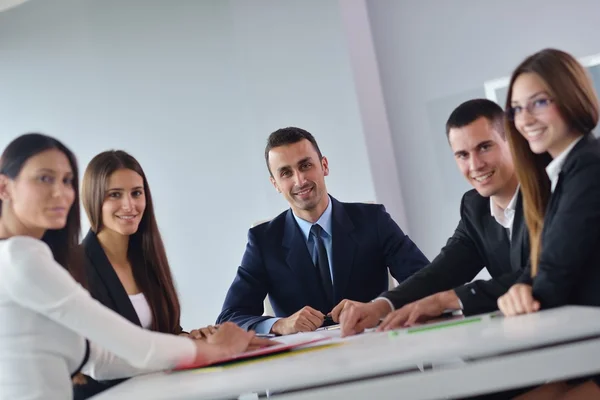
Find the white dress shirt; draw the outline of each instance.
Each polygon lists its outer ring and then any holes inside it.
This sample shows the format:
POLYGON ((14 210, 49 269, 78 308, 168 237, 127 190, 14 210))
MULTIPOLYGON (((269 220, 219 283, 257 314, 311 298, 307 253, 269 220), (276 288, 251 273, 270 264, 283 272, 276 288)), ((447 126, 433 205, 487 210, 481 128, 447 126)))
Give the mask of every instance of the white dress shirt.
POLYGON ((548 164, 546 168, 546 172, 551 182, 551 191, 554 192, 558 182, 559 176, 565 161, 567 157, 572 150, 579 141, 583 139, 583 136, 582 136, 572 142, 562 153, 555 158, 548 164))
POLYGON ((492 197, 490 197, 490 208, 491 214, 494 218, 498 224, 508 230, 509 239, 512 239, 512 233, 515 213, 519 190, 519 185, 515 193, 509 203, 504 210, 493 201, 492 197))
POLYGON ((187 338, 148 331, 133 324, 92 298, 53 257, 50 248, 42 241, 29 237, 13 237, 0 242, 0 400, 72 399, 72 386, 70 376, 82 363, 85 352, 85 337, 91 341, 90 359, 81 372, 100 380, 127 377, 146 372, 167 369, 181 363, 194 361, 196 350, 193 341, 187 338))

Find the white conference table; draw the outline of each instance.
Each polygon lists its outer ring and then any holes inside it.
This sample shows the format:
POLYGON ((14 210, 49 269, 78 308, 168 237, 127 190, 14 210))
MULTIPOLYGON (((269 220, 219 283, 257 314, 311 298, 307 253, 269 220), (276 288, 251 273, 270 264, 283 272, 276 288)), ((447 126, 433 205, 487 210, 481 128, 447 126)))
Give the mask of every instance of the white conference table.
POLYGON ((400 330, 393 333, 368 333, 341 340, 337 331, 327 331, 329 339, 320 343, 328 346, 238 365, 172 373, 157 373, 133 378, 94 397, 93 400, 124 399, 239 399, 253 393, 282 400, 367 398, 390 399, 402 398, 422 400, 463 397, 541 383, 550 380, 570 378, 600 372, 600 308, 569 306, 514 318, 492 317, 488 315, 467 318, 454 325, 454 321, 400 330))

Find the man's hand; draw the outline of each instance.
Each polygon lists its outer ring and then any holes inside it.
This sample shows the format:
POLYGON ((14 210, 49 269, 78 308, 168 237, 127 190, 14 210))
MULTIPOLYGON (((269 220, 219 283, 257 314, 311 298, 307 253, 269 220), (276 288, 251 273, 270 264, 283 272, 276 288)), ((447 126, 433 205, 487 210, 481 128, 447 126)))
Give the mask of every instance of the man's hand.
POLYGON ((531 286, 526 284, 516 284, 511 287, 507 293, 499 298, 497 303, 500 310, 505 316, 513 316, 521 314, 525 314, 539 311, 541 303, 533 298, 531 286))
POLYGON ((349 309, 350 305, 354 305, 367 304, 356 301, 349 300, 344 298, 341 302, 336 305, 328 315, 330 315, 335 323, 340 323, 340 317, 343 311, 349 309))
POLYGON ((365 329, 375 327, 383 317, 391 311, 390 305, 384 300, 378 300, 368 303, 364 303, 347 300, 343 300, 330 313, 334 322, 340 322, 341 326, 341 336, 344 337, 360 333, 362 333, 365 329))
POLYGON ((276 334, 283 335, 291 334, 299 332, 305 332, 314 331, 322 325, 325 317, 321 312, 308 306, 306 306, 289 317, 278 320, 271 328, 271 332, 276 334))
POLYGON ((460 309, 458 298, 453 290, 445 291, 424 298, 409 304, 389 314, 379 326, 377 330, 381 331, 400 328, 413 325, 420 320, 427 319, 439 316, 447 309, 460 309))
POLYGON ((199 339, 206 339, 210 336, 216 333, 219 326, 220 325, 210 325, 205 327, 197 329, 192 330, 188 335, 188 337, 198 340, 199 339))

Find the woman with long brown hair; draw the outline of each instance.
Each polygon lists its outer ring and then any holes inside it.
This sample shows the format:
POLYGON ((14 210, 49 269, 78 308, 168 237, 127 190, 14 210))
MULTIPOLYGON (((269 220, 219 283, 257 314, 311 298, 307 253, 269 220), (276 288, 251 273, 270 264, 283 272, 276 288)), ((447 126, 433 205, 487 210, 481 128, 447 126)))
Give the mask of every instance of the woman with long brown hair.
POLYGON ((165 333, 182 334, 180 323, 180 306, 162 239, 159 231, 154 212, 153 200, 146 176, 141 166, 134 157, 123 151, 105 151, 94 157, 85 170, 82 185, 82 203, 89 220, 91 227, 82 244, 84 250, 89 289, 92 295, 103 303, 144 328, 165 333))
MULTIPOLYGON (((507 113, 506 130, 523 196, 524 212, 530 238, 530 265, 518 284, 514 285, 497 303, 500 309, 507 317, 568 304, 600 306, 600 197, 600 147, 592 132, 598 123, 599 115, 598 99, 590 79, 584 68, 570 54, 554 49, 545 49, 528 57, 516 69, 511 76, 506 105, 507 113)), ((596 378, 575 382, 549 384, 528 393, 522 398, 545 398, 584 399, 600 397, 600 381, 596 378)))
MULTIPOLYGON (((156 220, 150 186, 141 165, 132 155, 120 150, 101 152, 92 159, 85 170, 82 186, 82 202, 91 226, 82 244, 84 250, 86 274, 88 278, 88 288, 92 296, 133 323, 149 330, 177 335, 184 333, 180 325, 180 306, 165 249, 156 220)), ((75 398, 81 400, 121 381, 95 382, 88 377, 74 386, 75 398)))
POLYGON ((71 377, 82 371, 101 379, 113 379, 150 371, 170 368, 180 363, 205 362, 243 351, 252 343, 260 345, 253 333, 244 331, 233 324, 224 325, 206 341, 148 331, 131 323, 93 299, 81 284, 83 280, 82 265, 77 253, 77 245, 80 229, 78 171, 74 154, 56 139, 40 134, 27 134, 16 138, 6 147, 0 159, 0 321, 0 399, 70 399, 72 395, 71 377))

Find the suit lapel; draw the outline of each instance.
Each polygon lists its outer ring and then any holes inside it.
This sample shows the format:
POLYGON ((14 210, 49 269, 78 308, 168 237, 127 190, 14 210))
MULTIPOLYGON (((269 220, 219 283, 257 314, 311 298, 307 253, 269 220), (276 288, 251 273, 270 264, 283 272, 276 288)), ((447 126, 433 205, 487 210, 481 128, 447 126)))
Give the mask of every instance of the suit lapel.
POLYGON ((595 138, 593 134, 590 133, 583 137, 573 148, 566 158, 559 174, 557 184, 553 192, 550 196, 548 204, 546 209, 544 223, 542 230, 542 235, 543 237, 548 227, 552 225, 552 220, 555 214, 555 210, 558 206, 558 202, 561 196, 562 190, 562 184, 564 179, 564 175, 568 174, 574 163, 578 158, 577 154, 588 146, 598 146, 600 139, 595 138))
POLYGON ((83 246, 88 260, 97 273, 106 288, 109 295, 113 301, 116 307, 115 311, 130 321, 141 326, 138 316, 122 284, 102 248, 94 232, 90 230, 83 241, 83 246))
POLYGON ((286 262, 294 274, 298 278, 298 282, 306 289, 302 292, 309 294, 310 297, 306 299, 307 303, 315 304, 314 300, 318 299, 318 309, 324 309, 324 300, 317 273, 306 244, 305 238, 297 225, 291 210, 288 210, 286 218, 282 243, 284 249, 286 262))
POLYGON ((527 230, 525 226, 523 213, 522 198, 520 191, 519 192, 516 205, 512 231, 511 246, 510 250, 511 258, 511 269, 514 271, 521 270, 527 264, 526 260, 523 260, 523 247, 528 238, 523 236, 527 235, 527 230))
POLYGON ((552 220, 555 214, 555 208, 557 207, 558 201, 560 197, 562 188, 561 187, 561 178, 559 174, 559 180, 555 189, 553 193, 551 193, 546 210, 542 230, 542 238, 546 231, 552 224, 552 220))
POLYGON ((331 197, 332 205, 332 262, 334 298, 334 306, 344 298, 347 285, 352 272, 354 258, 357 248, 357 243, 353 237, 354 225, 346 212, 343 204, 331 197))

